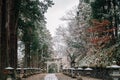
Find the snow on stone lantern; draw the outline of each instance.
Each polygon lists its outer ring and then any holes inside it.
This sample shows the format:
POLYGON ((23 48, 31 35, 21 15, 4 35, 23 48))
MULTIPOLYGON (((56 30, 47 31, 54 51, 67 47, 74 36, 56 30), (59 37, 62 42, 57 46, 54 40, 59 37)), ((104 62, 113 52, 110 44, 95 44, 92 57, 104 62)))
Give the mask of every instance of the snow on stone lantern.
POLYGON ((14 69, 15 68, 9 67, 7 67, 4 69, 8 71, 8 74, 12 74, 14 69))

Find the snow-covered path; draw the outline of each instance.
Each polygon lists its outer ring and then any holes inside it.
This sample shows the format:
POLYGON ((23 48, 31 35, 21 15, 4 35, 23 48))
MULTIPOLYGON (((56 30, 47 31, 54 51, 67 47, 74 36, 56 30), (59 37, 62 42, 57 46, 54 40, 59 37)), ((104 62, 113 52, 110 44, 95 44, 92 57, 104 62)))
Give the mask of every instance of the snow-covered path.
POLYGON ((45 80, 58 80, 58 78, 54 75, 56 74, 47 74, 44 79, 45 80))

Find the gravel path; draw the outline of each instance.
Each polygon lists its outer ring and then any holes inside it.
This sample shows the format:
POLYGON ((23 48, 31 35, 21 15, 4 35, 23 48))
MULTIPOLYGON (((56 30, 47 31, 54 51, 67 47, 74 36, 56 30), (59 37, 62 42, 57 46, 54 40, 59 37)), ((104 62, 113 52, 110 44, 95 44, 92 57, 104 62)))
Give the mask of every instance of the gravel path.
MULTIPOLYGON (((30 77, 26 78, 21 79, 23 80, 78 80, 76 78, 72 78, 61 73, 52 74, 48 74, 44 73, 45 74, 40 74, 34 75, 30 77)), ((103 80, 101 79, 97 79, 89 77, 86 77, 82 76, 82 78, 81 76, 82 80, 103 80)))
POLYGON ((77 79, 69 77, 61 73, 56 73, 56 75, 58 79, 59 80, 77 80, 77 79))
MULTIPOLYGON (((65 75, 61 73, 57 73, 56 75, 58 78, 58 80, 78 80, 76 78, 72 78, 65 75)), ((102 80, 100 79, 99 79, 88 77, 81 76, 82 80, 102 80)))
POLYGON ((47 74, 44 78, 44 80, 58 80, 58 79, 55 74, 47 74))
POLYGON ((44 80, 45 75, 46 76, 45 72, 44 74, 39 74, 31 76, 27 78, 21 79, 24 80, 44 80))
POLYGON ((83 77, 82 75, 82 79, 85 80, 101 80, 103 79, 99 79, 88 77, 83 77))

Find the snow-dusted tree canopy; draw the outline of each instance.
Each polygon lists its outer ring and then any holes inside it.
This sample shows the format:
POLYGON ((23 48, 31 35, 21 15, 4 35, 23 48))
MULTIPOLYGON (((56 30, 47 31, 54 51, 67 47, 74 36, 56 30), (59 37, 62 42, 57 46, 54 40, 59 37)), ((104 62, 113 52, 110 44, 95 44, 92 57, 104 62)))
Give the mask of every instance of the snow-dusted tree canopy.
POLYGON ((62 28, 64 27, 63 26, 59 27, 56 32, 56 36, 58 40, 55 41, 57 41, 56 44, 56 45, 60 47, 59 49, 55 49, 59 51, 57 52, 61 52, 62 51, 62 54, 66 54, 64 55, 68 56, 68 60, 70 63, 70 65, 72 61, 76 61, 78 62, 77 60, 83 56, 85 56, 88 51, 89 46, 88 44, 87 37, 90 35, 88 35, 86 30, 90 25, 89 23, 91 15, 91 9, 90 4, 86 3, 82 1, 81 1, 77 8, 71 9, 68 13, 67 11, 66 16, 62 17, 62 20, 65 20, 67 23, 67 27, 62 28), (62 50, 60 49, 64 49, 62 50))

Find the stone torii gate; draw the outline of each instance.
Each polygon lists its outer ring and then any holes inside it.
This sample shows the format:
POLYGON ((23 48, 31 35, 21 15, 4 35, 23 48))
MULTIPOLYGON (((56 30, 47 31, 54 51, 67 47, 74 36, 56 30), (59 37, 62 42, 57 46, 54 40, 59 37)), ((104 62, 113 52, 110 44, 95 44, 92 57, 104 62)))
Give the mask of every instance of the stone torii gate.
POLYGON ((61 68, 61 63, 62 65, 61 60, 61 58, 51 58, 46 60, 48 61, 46 62, 47 66, 47 72, 49 72, 49 66, 53 64, 56 64, 57 66, 57 72, 60 72, 61 68))

